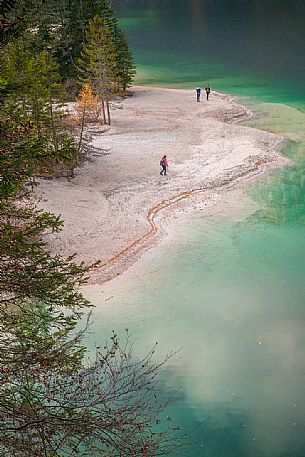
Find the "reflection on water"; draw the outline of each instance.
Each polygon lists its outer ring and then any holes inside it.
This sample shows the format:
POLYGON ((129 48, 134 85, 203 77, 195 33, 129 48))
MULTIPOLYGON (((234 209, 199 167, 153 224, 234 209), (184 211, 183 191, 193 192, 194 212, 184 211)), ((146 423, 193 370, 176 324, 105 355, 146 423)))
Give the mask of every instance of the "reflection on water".
POLYGON ((305 289, 304 285, 305 257, 304 229, 305 217, 305 129, 305 92, 302 86, 305 68, 305 4, 303 0, 251 0, 247 1, 179 0, 129 0, 118 4, 124 26, 128 32, 140 68, 138 81, 147 83, 191 87, 206 76, 215 88, 249 96, 247 103, 258 113, 248 124, 284 135, 288 139, 283 152, 296 163, 293 167, 279 171, 249 186, 242 211, 231 211, 231 207, 223 214, 177 227, 175 241, 165 240, 159 251, 150 251, 148 267, 145 262, 101 289, 88 290, 88 295, 98 306, 95 312, 93 332, 88 343, 106 337, 112 328, 119 330, 128 327, 133 335, 136 352, 145 352, 158 340, 161 354, 169 350, 182 349, 162 373, 163 382, 170 387, 179 386, 179 393, 169 412, 190 434, 193 444, 177 454, 192 457, 305 457, 305 289), (249 198, 256 202, 257 210, 249 210, 249 198))
POLYGON ((127 277, 117 281, 117 285, 103 287, 103 293, 98 292, 94 301, 100 304, 95 316, 95 333, 104 335, 109 328, 122 328, 122 323, 131 329, 137 350, 145 351, 158 340, 161 354, 170 349, 183 348, 162 374, 166 384, 179 386, 181 395, 171 407, 170 414, 188 431, 195 429, 190 435, 194 444, 180 454, 189 456, 276 457, 282 456, 304 457, 305 441, 305 338, 304 287, 305 251, 302 225, 288 226, 263 219, 260 211, 250 216, 242 215, 232 218, 218 216, 209 221, 203 220, 177 230, 179 243, 164 245, 162 255, 152 255, 148 269, 139 268, 132 281, 127 277), (115 296, 108 302, 104 302, 111 295, 115 296))
POLYGON ((268 100, 278 98, 296 101, 305 97, 304 83, 305 65, 304 55, 305 49, 305 4, 303 0, 241 0, 156 0, 127 0, 116 2, 118 12, 134 51, 138 68, 138 82, 142 84, 181 85, 194 88, 201 80, 208 80, 216 90, 230 91, 240 94, 253 95, 253 89, 268 100))

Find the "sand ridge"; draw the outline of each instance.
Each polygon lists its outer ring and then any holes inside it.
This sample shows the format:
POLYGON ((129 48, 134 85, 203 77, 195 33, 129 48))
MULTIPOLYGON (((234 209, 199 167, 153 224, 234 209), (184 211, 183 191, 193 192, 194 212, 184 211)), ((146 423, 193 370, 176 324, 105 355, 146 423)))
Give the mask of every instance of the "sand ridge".
POLYGON ((282 139, 276 135, 236 124, 241 120, 251 117, 251 112, 243 106, 236 103, 232 97, 212 92, 210 102, 196 103, 194 91, 145 87, 133 87, 133 96, 126 99, 113 110, 112 126, 106 129, 102 127, 93 131, 91 142, 94 153, 87 162, 76 170, 74 179, 41 180, 36 193, 45 199, 43 205, 45 209, 61 215, 64 221, 64 230, 57 236, 49 237, 51 249, 66 255, 77 253, 78 259, 88 262, 101 259, 101 266, 92 274, 91 282, 101 283, 119 274, 135 261, 144 249, 151 246, 166 229, 169 211, 198 211, 217 202, 223 192, 251 177, 273 168, 290 164, 276 150, 276 146, 282 139), (159 160, 165 153, 169 158, 169 175, 163 178, 159 173, 159 160), (97 150, 106 153, 96 154, 97 150))

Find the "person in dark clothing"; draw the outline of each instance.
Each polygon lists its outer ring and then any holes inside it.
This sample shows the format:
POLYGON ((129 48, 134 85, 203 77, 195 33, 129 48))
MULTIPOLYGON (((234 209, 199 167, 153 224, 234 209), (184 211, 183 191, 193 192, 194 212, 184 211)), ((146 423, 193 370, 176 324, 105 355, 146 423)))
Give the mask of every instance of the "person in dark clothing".
POLYGON ((208 83, 205 87, 206 94, 207 100, 207 101, 209 100, 209 96, 211 91, 209 84, 208 83))
POLYGON ((202 88, 198 87, 196 89, 196 94, 197 102, 200 102, 201 93, 201 89, 202 88))
POLYGON ((167 175, 167 170, 168 164, 167 157, 168 156, 164 155, 161 160, 160 163, 160 165, 162 168, 160 172, 160 175, 165 175, 163 176, 167 175))

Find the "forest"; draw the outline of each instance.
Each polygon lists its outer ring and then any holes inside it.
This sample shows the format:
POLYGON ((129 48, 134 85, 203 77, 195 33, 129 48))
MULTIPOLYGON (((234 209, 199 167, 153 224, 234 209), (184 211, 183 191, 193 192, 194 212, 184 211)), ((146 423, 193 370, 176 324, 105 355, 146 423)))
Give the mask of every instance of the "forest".
POLYGON ((90 324, 91 305, 79 291, 79 287, 88 281, 90 271, 96 264, 77 263, 74 255, 67 258, 51 252, 45 240, 45 234, 60 232, 63 223, 59 216, 44 211, 33 195, 38 177, 55 179, 77 166, 84 151, 83 132, 89 117, 94 116, 102 124, 110 124, 112 104, 117 97, 124 97, 135 76, 133 56, 111 5, 106 0, 48 0, 27 1, 1 0, 0 5, 0 305, 0 456, 32 457, 75 456, 146 456, 169 455, 177 445, 179 429, 171 425, 160 400, 161 387, 155 378, 165 361, 155 361, 155 347, 142 359, 133 354, 127 328, 123 341, 109 328, 109 335, 100 335, 95 355, 89 359, 83 338, 90 324), (75 107, 74 123, 66 106, 72 103, 75 107))

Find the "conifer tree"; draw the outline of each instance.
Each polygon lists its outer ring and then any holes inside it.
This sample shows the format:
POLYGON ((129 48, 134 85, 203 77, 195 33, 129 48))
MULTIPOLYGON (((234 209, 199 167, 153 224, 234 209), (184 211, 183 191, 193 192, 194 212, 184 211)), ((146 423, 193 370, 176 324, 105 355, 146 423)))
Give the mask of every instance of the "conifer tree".
POLYGON ((113 38, 108 27, 105 19, 96 15, 89 23, 86 32, 86 40, 83 47, 82 59, 80 61, 80 67, 82 75, 84 81, 89 83, 93 87, 95 94, 100 96, 102 104, 103 120, 110 125, 111 124, 109 102, 116 90, 117 84, 117 54, 113 38))
POLYGON ((132 54, 129 49, 129 45, 124 33, 120 28, 116 17, 113 10, 109 7, 109 3, 104 0, 103 3, 103 9, 102 16, 105 20, 113 38, 116 53, 117 67, 116 65, 117 73, 118 91, 125 91, 131 84, 136 72, 132 54))
POLYGON ((47 0, 0 0, 0 48, 6 46, 12 38, 19 35, 24 32, 31 22, 37 15, 41 7, 47 0))
MULTIPOLYGON (((153 361, 154 349, 141 359, 133 357, 128 340, 121 344, 113 331, 110 344, 97 349, 95 358, 86 359, 82 332, 76 332, 77 322, 89 304, 79 291, 79 287, 87 281, 87 274, 94 265, 76 264, 73 256, 66 258, 51 253, 45 238, 46 233, 57 233, 63 224, 59 217, 39 209, 30 193, 35 173, 54 160, 63 158, 70 162, 78 156, 73 138, 64 136, 57 107, 59 102, 60 76, 52 54, 40 48, 42 43, 49 49, 47 41, 39 43, 32 49, 29 43, 36 42, 36 26, 34 32, 24 33, 25 43, 6 45, 0 56, 1 73, 0 84, 0 359, 0 456, 31 457, 60 457, 64 455, 145 456, 171 455, 180 435, 178 428, 172 426, 163 413, 164 405, 158 399, 162 386, 155 382, 155 377, 163 364, 153 361)), ((124 47, 112 19, 112 14, 103 0, 78 0, 76 5, 100 5, 106 16, 93 21, 86 59, 90 64, 87 78, 96 84, 93 88, 96 94, 102 92, 109 110, 109 99, 124 83, 119 67, 125 68, 119 54, 124 47), (94 42, 103 47, 95 49, 94 42)), ((21 13, 28 6, 24 28, 28 27, 30 18, 35 17, 38 7, 45 1, 23 0, 0 1, 0 12, 7 14, 9 33, 0 30, 0 45, 14 34, 20 34, 21 13)), ((93 109, 98 100, 88 85, 81 91, 78 105, 83 117, 93 109)), ((72 8, 76 4, 71 0, 55 0, 72 8)), ((62 10, 61 24, 66 22, 65 10, 62 10)), ((51 24, 58 25, 56 16, 51 24)))
POLYGON ((116 45, 118 62, 117 69, 118 69, 117 76, 120 85, 120 89, 125 92, 128 87, 130 87, 136 73, 135 67, 132 54, 129 48, 128 42, 123 32, 118 28, 117 28, 115 41, 116 45))
POLYGON ((59 97, 60 81, 60 76, 58 72, 58 65, 54 60, 48 51, 43 51, 36 57, 32 57, 26 61, 25 76, 25 88, 30 101, 32 105, 32 110, 34 114, 37 126, 37 130, 40 131, 40 124, 48 125, 49 123, 52 133, 54 149, 57 150, 57 137, 55 115, 53 106, 55 101, 58 101, 59 97))
MULTIPOLYGON (((61 91, 58 65, 48 51, 43 51, 34 56, 20 41, 7 47, 1 57, 2 75, 11 91, 3 100, 0 116, 0 147, 5 148, 5 152, 0 159, 1 162, 8 160, 14 169, 18 169, 18 163, 22 164, 24 158, 32 170, 36 168, 36 163, 40 168, 44 160, 47 166, 54 164, 73 161, 77 158, 78 152, 74 139, 65 132, 63 122, 64 112, 60 106, 61 91)), ((10 169, 5 166, 4 174, 10 169)))

